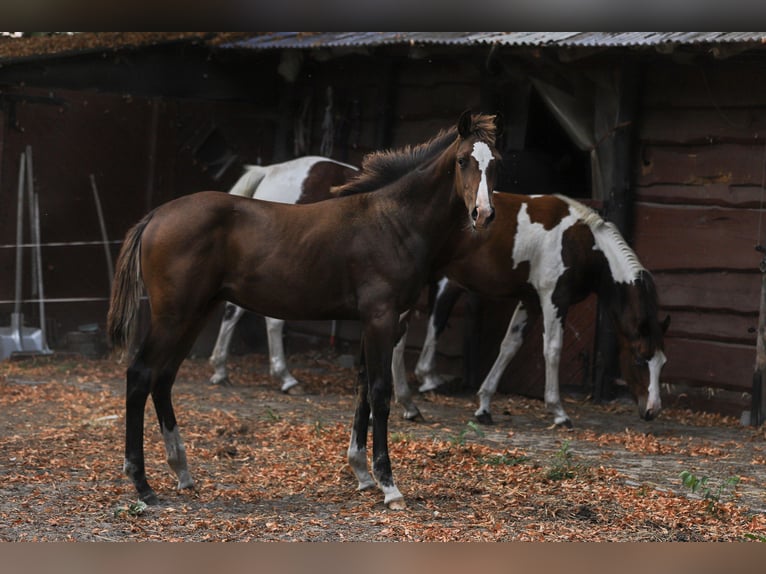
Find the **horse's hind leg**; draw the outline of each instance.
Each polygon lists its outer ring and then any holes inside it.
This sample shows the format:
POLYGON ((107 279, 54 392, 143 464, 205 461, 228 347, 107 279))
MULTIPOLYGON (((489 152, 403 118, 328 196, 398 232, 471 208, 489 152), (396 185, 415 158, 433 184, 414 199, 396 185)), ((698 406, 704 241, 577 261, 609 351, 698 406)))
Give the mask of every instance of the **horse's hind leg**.
POLYGON ((559 426, 572 427, 571 421, 560 400, 559 381, 559 371, 560 359, 563 343, 563 330, 566 314, 566 306, 560 318, 556 309, 551 301, 541 296, 541 301, 543 312, 544 329, 543 342, 543 349, 545 364, 545 402, 548 409, 554 416, 554 425, 559 426))
POLYGON ((185 447, 182 440, 174 413, 171 396, 172 385, 181 361, 177 361, 161 373, 152 391, 152 397, 164 441, 166 452, 166 461, 176 475, 178 480, 177 489, 193 488, 194 482, 188 469, 185 447))
POLYGON ((147 504, 157 504, 158 500, 155 493, 148 483, 145 472, 143 440, 144 440, 144 414, 146 401, 150 391, 152 370, 143 362, 143 346, 127 370, 126 401, 126 431, 124 472, 132 481, 138 493, 140 499, 147 504))
POLYGON ((281 391, 290 394, 301 394, 299 383, 288 370, 286 363, 283 342, 284 321, 279 319, 265 317, 268 341, 270 361, 270 375, 281 380, 281 391))
POLYGON ((171 397, 171 390, 179 367, 192 345, 207 314, 186 310, 176 315, 187 317, 185 321, 174 326, 162 325, 154 315, 151 329, 143 343, 139 352, 128 370, 126 397, 126 433, 124 470, 133 482, 141 499, 148 504, 157 504, 158 498, 148 483, 145 472, 143 441, 144 410, 147 396, 151 393, 166 448, 167 461, 178 478, 178 488, 188 488, 194 485, 188 469, 185 450, 174 413, 171 397))
POLYGON ((230 384, 226 365, 228 357, 228 352, 233 333, 236 325, 245 312, 244 309, 230 302, 226 302, 224 310, 224 314, 214 348, 210 358, 210 364, 214 367, 214 372, 210 379, 210 383, 214 385, 217 384, 226 385, 230 384))
POLYGON ((403 317, 402 322, 403 331, 393 351, 393 358, 391 366, 395 397, 397 402, 404 408, 403 418, 407 420, 417 420, 423 418, 419 409, 412 399, 412 394, 408 384, 404 356, 408 326, 408 319, 403 317))
POLYGON ((179 489, 194 486, 188 470, 185 451, 174 414, 171 399, 171 391, 180 360, 172 360, 161 368, 151 367, 154 362, 144 350, 151 347, 151 339, 148 338, 136 359, 128 370, 126 400, 126 438, 124 471, 132 480, 141 500, 149 504, 158 504, 158 498, 146 480, 143 443, 144 409, 147 396, 151 393, 165 444, 168 463, 177 476, 179 489))
POLYGON ((515 355, 523 342, 524 332, 528 322, 528 313, 523 303, 519 303, 514 311, 505 335, 500 345, 498 356, 477 393, 479 400, 479 407, 475 413, 477 420, 484 424, 492 424, 490 405, 491 399, 497 389, 499 382, 509 363, 515 355))
POLYGON ((447 319, 464 289, 456 284, 450 281, 445 277, 440 280, 438 284, 427 326, 427 331, 420 355, 416 364, 415 371, 416 377, 421 383, 418 389, 421 393, 436 389, 445 382, 444 377, 436 373, 436 353, 438 337, 444 329, 447 323, 447 319))

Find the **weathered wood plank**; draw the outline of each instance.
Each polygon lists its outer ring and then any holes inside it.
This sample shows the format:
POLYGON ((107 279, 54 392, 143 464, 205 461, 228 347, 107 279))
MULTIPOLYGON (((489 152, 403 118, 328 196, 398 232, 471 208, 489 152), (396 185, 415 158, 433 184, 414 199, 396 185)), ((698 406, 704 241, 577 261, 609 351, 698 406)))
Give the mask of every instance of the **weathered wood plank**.
POLYGON ((643 145, 640 153, 635 160, 641 164, 634 167, 637 185, 644 186, 660 184, 680 184, 692 186, 698 186, 714 184, 761 186, 764 182, 764 160, 766 156, 766 140, 753 145, 723 144, 713 145, 669 146, 643 145))
POLYGON ((400 121, 407 121, 415 119, 431 119, 435 117, 452 118, 451 123, 455 123, 461 113, 467 109, 480 109, 480 93, 479 86, 475 84, 453 83, 443 83, 430 86, 413 86, 401 87, 397 92, 397 109, 401 111, 400 116, 400 121))
POLYGON ((706 183, 701 185, 661 184, 635 188, 635 196, 637 201, 647 203, 662 203, 692 205, 716 205, 724 207, 759 208, 763 201, 766 206, 766 194, 760 186, 732 185, 725 183, 706 183))
POLYGON ((756 333, 748 330, 757 328, 758 318, 757 312, 751 315, 741 315, 713 313, 701 311, 675 310, 667 312, 671 317, 671 321, 668 336, 680 337, 742 344, 755 346, 756 340, 756 333))
POLYGON ((688 207, 638 203, 635 207, 635 249, 643 264, 652 271, 679 269, 710 269, 751 270, 761 261, 754 250, 759 222, 759 212, 755 210, 714 207, 688 207))
POLYGON ((759 63, 753 62, 738 62, 730 60, 720 62, 710 61, 703 66, 693 66, 677 64, 669 61, 656 61, 646 68, 642 97, 644 107, 699 107, 716 108, 763 106, 765 101, 766 87, 766 78, 759 63), (743 78, 747 78, 747 89, 742 89, 743 78))
POLYGON ((755 362, 755 345, 731 344, 689 339, 668 337, 665 342, 666 352, 668 360, 662 372, 662 382, 687 384, 697 386, 708 386, 725 389, 750 392, 755 362))
POLYGON ((718 271, 706 273, 653 273, 658 292, 661 306, 672 314, 676 309, 729 311, 735 313, 757 313, 759 308, 761 276, 755 267, 759 260, 754 249, 754 257, 752 262, 754 266, 752 272, 736 272, 718 271))
POLYGON ((746 110, 738 109, 645 109, 639 128, 638 139, 644 143, 663 144, 702 144, 722 141, 746 143, 763 140, 766 135, 766 111, 751 108, 746 110))

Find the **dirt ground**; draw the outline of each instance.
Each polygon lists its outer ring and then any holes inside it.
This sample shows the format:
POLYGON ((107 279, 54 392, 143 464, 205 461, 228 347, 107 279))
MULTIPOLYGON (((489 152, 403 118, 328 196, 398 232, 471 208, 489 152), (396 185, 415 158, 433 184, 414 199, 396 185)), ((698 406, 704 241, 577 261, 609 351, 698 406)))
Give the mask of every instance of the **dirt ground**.
POLYGON ((167 464, 150 400, 146 412, 147 474, 162 504, 141 509, 131 483, 122 475, 124 364, 65 355, 0 363, 0 540, 5 541, 202 541, 258 541, 281 540, 320 541, 673 541, 766 540, 766 430, 740 426, 738 421, 716 415, 665 410, 655 422, 640 421, 634 405, 620 401, 602 406, 570 397, 564 402, 576 428, 569 430, 550 428, 551 419, 540 401, 499 394, 494 403, 494 426, 473 424, 474 397, 468 394, 431 394, 416 397, 426 421, 414 423, 402 420, 399 406, 392 406, 390 445, 395 478, 408 503, 407 511, 387 511, 377 490, 360 492, 344 458, 353 414, 354 370, 341 367, 335 354, 314 352, 291 357, 294 374, 304 382, 307 395, 285 396, 268 376, 265 356, 234 357, 231 388, 208 386, 209 367, 203 359, 185 362, 173 391, 176 410, 197 488, 179 493, 167 464), (693 493, 680 477, 683 472, 702 483, 693 493))

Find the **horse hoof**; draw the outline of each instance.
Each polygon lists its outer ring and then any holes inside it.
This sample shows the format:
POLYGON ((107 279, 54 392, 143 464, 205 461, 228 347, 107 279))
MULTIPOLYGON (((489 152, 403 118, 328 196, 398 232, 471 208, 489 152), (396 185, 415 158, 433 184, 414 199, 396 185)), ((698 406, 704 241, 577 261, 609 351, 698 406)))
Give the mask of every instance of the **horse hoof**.
POLYGON ((178 479, 177 490, 180 491, 186 489, 193 489, 195 485, 193 480, 187 472, 185 475, 178 479))
POLYGON ((228 376, 220 377, 213 376, 210 380, 210 385, 216 385, 226 387, 233 386, 228 376))
POLYGON ((372 480, 368 480, 370 481, 359 481, 357 488, 357 491, 364 491, 377 486, 375 482, 372 480))
POLYGON ((397 498, 384 502, 389 510, 405 510, 407 507, 405 500, 402 498, 397 498))
POLYGON ((154 491, 150 489, 149 491, 139 495, 140 500, 149 506, 155 506, 159 504, 159 499, 154 491))
POLYGON ((561 421, 557 421, 554 425, 559 428, 573 429, 573 424, 569 418, 568 418, 561 421))
POLYGON ((300 396, 306 394, 305 389, 300 384, 296 384, 286 389, 283 389, 283 393, 293 396, 300 396))
POLYGON ((494 422, 490 413, 486 411, 476 414, 476 418, 478 422, 484 425, 493 425, 494 422))
POLYGON ((425 378, 425 381, 419 386, 418 391, 421 393, 432 391, 440 387, 445 381, 439 377, 434 377, 430 376, 425 378))
POLYGON ((425 418, 416 406, 412 409, 405 409, 403 416, 404 420, 415 422, 424 422, 425 418))

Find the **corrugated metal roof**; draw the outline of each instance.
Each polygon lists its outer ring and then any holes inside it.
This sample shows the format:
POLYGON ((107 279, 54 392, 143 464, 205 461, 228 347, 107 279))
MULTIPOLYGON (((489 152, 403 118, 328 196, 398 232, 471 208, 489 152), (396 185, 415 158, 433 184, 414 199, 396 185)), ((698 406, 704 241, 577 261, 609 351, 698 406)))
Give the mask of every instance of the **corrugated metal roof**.
POLYGON ((542 47, 629 47, 671 45, 688 45, 745 43, 756 44, 766 43, 766 32, 273 32, 223 44, 219 47, 230 49, 306 49, 326 47, 367 47, 387 45, 496 45, 542 47))

